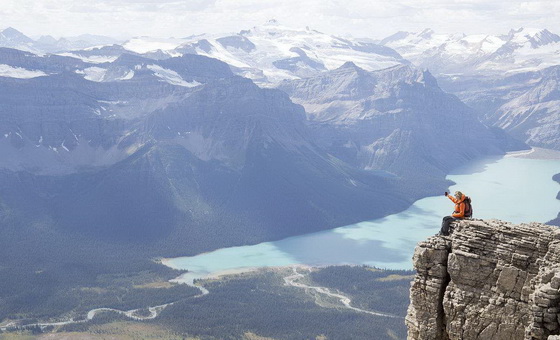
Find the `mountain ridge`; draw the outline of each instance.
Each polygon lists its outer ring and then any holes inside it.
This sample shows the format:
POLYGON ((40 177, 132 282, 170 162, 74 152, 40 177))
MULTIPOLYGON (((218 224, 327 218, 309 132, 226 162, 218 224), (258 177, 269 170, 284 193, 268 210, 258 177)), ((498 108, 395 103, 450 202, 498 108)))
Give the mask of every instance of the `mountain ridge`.
POLYGON ((404 57, 420 68, 428 68, 437 76, 476 75, 485 76, 492 75, 496 76, 504 72, 515 73, 541 70, 550 66, 560 64, 560 54, 558 54, 558 46, 560 42, 560 37, 546 29, 537 29, 522 28, 518 29, 511 29, 507 34, 499 35, 475 34, 471 35, 459 34, 439 34, 429 29, 419 33, 400 32, 382 40, 381 44, 393 48, 404 57))
MULTIPOLYGON (((498 154, 515 145, 491 129, 485 127, 476 120, 476 114, 452 95, 447 94, 439 87, 436 79, 427 71, 421 71, 406 65, 399 65, 386 69, 368 72, 349 62, 337 69, 299 80, 285 80, 278 87, 287 92, 294 102, 301 104, 306 108, 307 123, 315 133, 322 146, 334 155, 360 168, 384 170, 399 175, 415 173, 423 177, 446 172, 452 167, 465 162, 468 158, 483 154, 498 154), (455 153, 450 153, 449 142, 444 136, 453 131, 455 140, 461 140, 465 146, 463 154, 466 158, 462 159, 455 153), (414 164, 413 170, 407 165, 414 164), (392 157, 398 154, 405 157, 392 157)), ((516 148, 524 148, 520 143, 516 148)))

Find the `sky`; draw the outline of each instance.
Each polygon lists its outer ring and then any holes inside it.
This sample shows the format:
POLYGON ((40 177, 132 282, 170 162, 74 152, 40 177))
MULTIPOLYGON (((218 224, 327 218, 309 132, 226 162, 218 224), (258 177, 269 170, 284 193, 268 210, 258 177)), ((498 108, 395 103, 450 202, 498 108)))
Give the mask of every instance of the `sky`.
POLYGON ((282 25, 297 28, 309 27, 328 34, 364 38, 381 39, 399 31, 419 32, 428 27, 439 33, 504 34, 513 28, 545 28, 560 35, 560 0, 536 1, 500 0, 337 0, 116 0, 0 0, 0 29, 13 27, 32 37, 48 34, 56 37, 89 34, 105 35, 123 39, 136 36, 175 37, 179 38, 201 33, 230 33, 260 25, 271 19, 277 19, 282 25))

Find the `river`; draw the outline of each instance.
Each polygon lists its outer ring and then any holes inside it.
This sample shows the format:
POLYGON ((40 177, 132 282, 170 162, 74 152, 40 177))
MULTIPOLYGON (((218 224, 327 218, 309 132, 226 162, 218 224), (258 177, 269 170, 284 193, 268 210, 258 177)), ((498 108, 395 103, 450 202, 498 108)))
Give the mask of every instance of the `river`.
MULTIPOLYGON (((350 264, 357 265, 362 264, 391 269, 412 269, 412 256, 416 243, 438 232, 442 217, 451 213, 454 204, 442 196, 424 198, 417 201, 405 211, 382 218, 328 230, 255 245, 225 248, 195 256, 166 259, 162 262, 169 267, 190 271, 176 279, 177 282, 192 283, 194 279, 266 267, 297 265, 317 266, 350 264)), ((560 210, 560 201, 555 199, 560 187, 551 177, 560 172, 560 153, 541 150, 530 152, 474 162, 451 173, 446 178, 457 183, 448 189, 452 192, 459 189, 472 198, 474 218, 493 218, 518 223, 535 221, 546 222, 555 218, 560 210)))

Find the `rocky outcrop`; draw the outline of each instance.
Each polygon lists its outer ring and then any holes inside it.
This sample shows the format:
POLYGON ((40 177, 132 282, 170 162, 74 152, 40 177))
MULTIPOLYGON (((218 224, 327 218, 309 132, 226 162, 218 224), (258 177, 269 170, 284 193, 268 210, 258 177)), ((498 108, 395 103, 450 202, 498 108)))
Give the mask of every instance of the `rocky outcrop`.
POLYGON ((435 236, 417 245, 413 259, 417 274, 412 284, 410 294, 411 302, 406 320, 408 331, 408 339, 450 340, 461 339, 509 339, 560 339, 560 323, 560 229, 539 223, 533 223, 516 225, 498 220, 471 220, 458 222, 450 237, 435 236))

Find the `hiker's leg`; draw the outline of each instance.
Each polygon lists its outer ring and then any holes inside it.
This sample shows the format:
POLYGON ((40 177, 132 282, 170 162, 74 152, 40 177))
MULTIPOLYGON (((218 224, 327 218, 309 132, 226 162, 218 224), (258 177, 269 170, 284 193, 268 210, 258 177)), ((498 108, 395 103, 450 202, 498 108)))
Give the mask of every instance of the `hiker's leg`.
POLYGON ((454 218, 450 216, 447 216, 443 218, 440 233, 446 236, 450 235, 449 234, 450 223, 455 220, 454 218))
POLYGON ((451 233, 452 231, 452 223, 456 222, 461 220, 462 219, 451 217, 450 218, 448 221, 449 229, 448 227, 448 232, 451 233))

